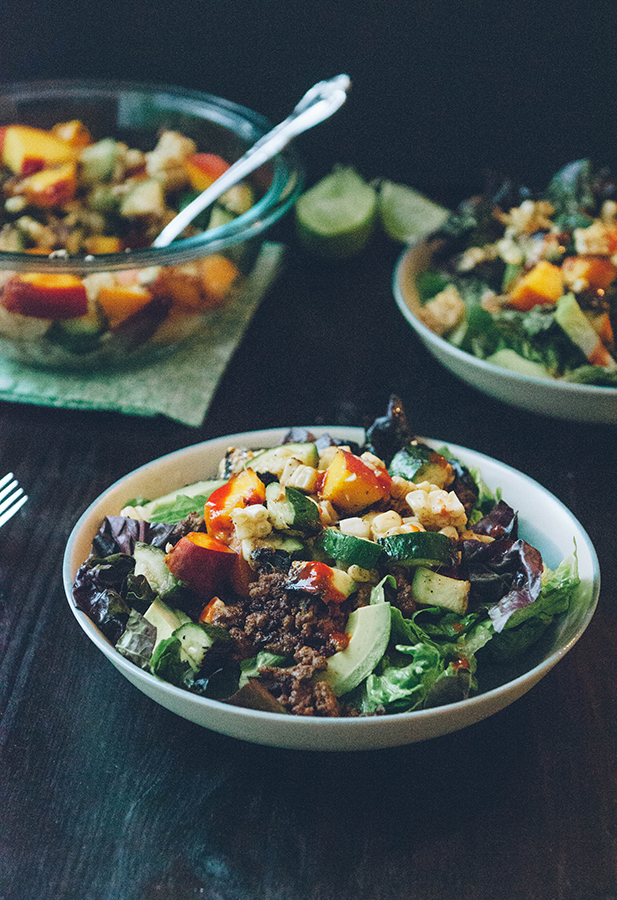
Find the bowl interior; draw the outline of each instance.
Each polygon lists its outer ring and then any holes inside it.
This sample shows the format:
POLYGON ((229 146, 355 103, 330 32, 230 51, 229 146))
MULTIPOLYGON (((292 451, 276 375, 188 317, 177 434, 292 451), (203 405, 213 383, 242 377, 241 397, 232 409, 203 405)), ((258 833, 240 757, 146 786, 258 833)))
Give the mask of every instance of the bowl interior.
MULTIPOLYGON (((266 118, 240 105, 213 95, 179 88, 146 84, 55 81, 11 85, 5 88, 0 99, 0 126, 13 123, 49 128, 58 122, 78 119, 85 123, 95 140, 111 136, 143 151, 152 150, 156 144, 159 131, 164 128, 175 130, 195 140, 200 149, 221 154, 228 162, 234 162, 271 127, 266 118)), ((191 238, 176 241, 168 247, 159 249, 145 248, 132 251, 128 262, 125 254, 102 254, 98 257, 69 261, 58 259, 34 258, 29 254, 0 252, 0 268, 65 271, 78 266, 81 270, 92 271, 181 262, 242 241, 262 232, 286 212, 296 199, 304 183, 303 168, 293 148, 287 147, 272 160, 265 163, 249 177, 259 198, 250 210, 228 224, 191 238)))
POLYGON ((476 357, 454 346, 436 334, 420 321, 416 314, 420 304, 416 281, 418 274, 429 268, 436 244, 424 241, 404 249, 396 265, 393 278, 393 292, 399 310, 430 353, 451 372, 479 390, 497 399, 526 410, 554 417, 583 422, 617 423, 617 388, 577 384, 533 377, 508 370, 476 357))
MULTIPOLYGON (((63 569, 65 591, 72 611, 84 632, 121 673, 139 689, 166 708, 195 723, 244 740, 281 747, 316 750, 349 750, 376 749, 424 740, 463 728, 500 710, 526 692, 553 667, 581 636, 595 611, 600 583, 597 558, 590 540, 580 524, 557 498, 522 473, 476 452, 448 443, 451 452, 471 466, 480 468, 488 487, 502 486, 504 498, 514 499, 519 509, 521 534, 540 549, 549 567, 555 567, 576 548, 582 585, 568 612, 533 651, 510 670, 490 673, 481 693, 468 700, 433 709, 362 719, 313 719, 247 710, 193 695, 165 683, 128 662, 109 643, 90 620, 73 605, 72 588, 77 568, 88 556, 92 539, 105 514, 117 514, 125 502, 138 494, 153 497, 215 473, 217 463, 229 446, 242 445, 256 448, 276 445, 285 434, 284 428, 218 438, 160 458, 119 480, 90 505, 74 528, 66 548, 63 569)), ((360 442, 364 439, 364 430, 323 426, 313 431, 360 442)), ((437 448, 444 446, 444 441, 430 441, 437 448)))

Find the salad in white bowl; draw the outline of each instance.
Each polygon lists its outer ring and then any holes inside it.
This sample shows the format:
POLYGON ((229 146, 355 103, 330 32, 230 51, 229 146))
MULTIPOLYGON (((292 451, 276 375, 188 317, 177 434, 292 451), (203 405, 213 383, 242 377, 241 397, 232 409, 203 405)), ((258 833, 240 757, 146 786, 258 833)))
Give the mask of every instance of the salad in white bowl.
POLYGON ((598 595, 595 555, 579 525, 566 514, 564 540, 535 533, 547 545, 548 563, 535 545, 534 525, 519 532, 518 504, 526 498, 502 496, 498 485, 488 486, 472 458, 410 435, 400 402, 393 397, 387 415, 364 434, 356 428, 353 439, 292 429, 274 442, 217 442, 219 469, 203 471, 204 478, 164 494, 155 490, 171 466, 152 464, 161 471, 150 480, 155 496, 126 495, 130 486, 144 486, 148 467, 123 482, 89 510, 77 527, 67 550, 65 580, 74 611, 88 632, 119 669, 147 693, 193 720, 210 725, 197 712, 216 708, 225 720, 258 710, 259 736, 216 723, 212 727, 267 743, 308 746, 300 731, 287 738, 262 736, 263 720, 382 721, 465 707, 485 695, 491 701, 479 718, 500 707, 500 684, 511 682, 520 694, 551 667, 586 627, 598 595), (582 583, 578 563, 582 553, 585 583, 592 571, 593 587, 582 583), (89 557, 78 559, 88 539, 92 541, 89 557), (569 532, 570 553, 562 553, 569 532))

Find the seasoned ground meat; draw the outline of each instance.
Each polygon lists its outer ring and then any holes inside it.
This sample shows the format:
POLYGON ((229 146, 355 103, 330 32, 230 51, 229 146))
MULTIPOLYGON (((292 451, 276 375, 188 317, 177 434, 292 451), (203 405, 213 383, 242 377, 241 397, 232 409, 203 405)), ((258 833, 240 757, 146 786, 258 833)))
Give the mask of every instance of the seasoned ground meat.
POLYGON ((307 648, 327 657, 336 652, 338 648, 332 636, 345 631, 345 625, 350 610, 346 604, 328 606, 316 595, 285 588, 285 574, 280 572, 261 572, 258 578, 250 587, 250 596, 227 605, 214 613, 212 621, 227 628, 238 643, 240 656, 250 656, 262 650, 283 656, 292 657, 303 648, 307 648))
POLYGON ((393 602, 401 611, 404 617, 409 618, 415 613, 417 608, 407 570, 403 568, 392 568, 392 573, 396 581, 396 598, 393 602))
POLYGON ((329 717, 340 715, 339 704, 329 685, 319 681, 313 682, 315 673, 326 668, 327 662, 326 657, 304 652, 308 648, 304 648, 296 655, 302 660, 290 668, 268 667, 260 668, 260 676, 264 685, 281 704, 294 715, 329 717))

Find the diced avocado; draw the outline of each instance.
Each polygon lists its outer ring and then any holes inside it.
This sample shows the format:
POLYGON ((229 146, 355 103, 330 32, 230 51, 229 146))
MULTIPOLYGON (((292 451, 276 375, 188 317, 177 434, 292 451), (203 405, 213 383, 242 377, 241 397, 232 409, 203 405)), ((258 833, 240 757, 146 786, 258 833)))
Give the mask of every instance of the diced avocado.
POLYGON ((133 189, 124 197, 120 209, 120 213, 123 217, 130 218, 145 216, 163 216, 166 210, 164 191, 162 184, 159 180, 151 178, 137 183, 133 189))
POLYGON ((327 556, 342 564, 349 565, 355 565, 363 569, 370 570, 376 567, 384 552, 383 548, 379 543, 352 535, 340 532, 337 528, 329 527, 324 530, 318 541, 319 546, 327 556))
POLYGON ((279 482, 273 482, 266 487, 266 504, 270 517, 275 528, 280 529, 311 530, 316 528, 319 524, 319 510, 316 503, 296 488, 290 487, 283 487, 279 482))
POLYGON ((219 205, 215 205, 212 209, 209 218, 207 228, 212 229, 225 225, 234 220, 237 216, 230 212, 226 209, 219 205))
POLYGON ((222 194, 217 204, 236 217, 248 211, 253 206, 254 200, 254 194, 253 190, 249 184, 245 182, 241 182, 232 186, 222 194))
POLYGON ((465 613, 467 609, 470 586, 470 582, 451 578, 427 568, 420 567, 416 570, 412 584, 413 596, 418 604, 447 608, 461 615, 465 613))
POLYGON ((433 566, 449 564, 453 561, 455 549, 453 541, 443 533, 420 531, 414 532, 390 535, 380 539, 379 542, 383 547, 390 564, 401 566, 433 566))
POLYGON ((81 152, 80 157, 81 171, 80 176, 82 181, 88 184, 108 181, 111 177, 114 170, 117 152, 117 142, 111 138, 104 138, 96 143, 86 146, 81 152))
POLYGON ((169 570, 165 562, 165 553, 162 549, 140 542, 136 542, 134 549, 135 566, 134 575, 144 575, 152 588, 161 597, 171 595, 180 587, 180 583, 169 570))
POLYGON ((269 473, 280 476, 284 469, 285 465, 290 458, 298 459, 301 463, 316 468, 319 461, 318 449, 313 442, 307 443, 289 443, 265 450, 257 454, 247 462, 247 467, 251 468, 258 473, 269 473))
POLYGON ((337 697, 349 692, 358 686, 373 670, 384 654, 389 641, 391 624, 391 608, 389 603, 385 602, 359 608, 350 614, 347 625, 347 632, 350 636, 348 647, 329 658, 327 672, 318 674, 318 680, 328 683, 337 697))
POLYGON ((155 647, 162 641, 172 636, 173 632, 177 630, 182 625, 191 622, 190 617, 180 610, 170 608, 161 599, 157 597, 145 613, 144 618, 157 629, 155 647))
POLYGON ((552 376, 541 363, 526 359, 510 348, 504 348, 499 350, 487 357, 486 361, 493 364, 525 376, 552 380, 552 376))

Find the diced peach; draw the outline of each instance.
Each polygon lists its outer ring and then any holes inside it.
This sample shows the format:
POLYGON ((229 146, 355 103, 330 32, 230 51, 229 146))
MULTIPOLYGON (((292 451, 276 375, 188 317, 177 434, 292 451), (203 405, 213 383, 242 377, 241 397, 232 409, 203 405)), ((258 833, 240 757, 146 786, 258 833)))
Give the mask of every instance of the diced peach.
POLYGON ((191 185, 193 189, 200 192, 204 190, 229 168, 230 164, 217 154, 197 152, 183 160, 186 168, 191 185))
POLYGON ((338 511, 347 515, 354 515, 389 495, 391 484, 391 479, 385 470, 378 471, 347 450, 338 449, 326 471, 320 494, 324 500, 329 500, 338 511))
POLYGON ((92 143, 92 138, 90 133, 86 126, 79 120, 72 120, 54 125, 51 131, 52 135, 69 144, 73 147, 82 148, 92 143))
POLYGON ((200 311, 203 305, 203 295, 200 276, 197 269, 193 266, 177 266, 162 268, 156 280, 152 285, 152 291, 157 296, 171 297, 174 306, 194 312, 200 311))
POLYGON ((101 254, 121 252, 123 246, 120 238, 114 236, 100 235, 93 235, 85 239, 85 244, 87 252, 94 255, 101 254))
POLYGON ((187 585, 198 595, 209 600, 219 589, 228 577, 233 566, 236 554, 224 544, 208 535, 200 532, 192 532, 179 540, 165 557, 166 566, 174 576, 187 585))
POLYGON ((617 268, 608 257, 590 256, 573 256, 565 259, 562 265, 564 279, 567 285, 575 290, 578 282, 583 282, 589 289, 597 291, 607 289, 617 277, 617 268))
POLYGON ((47 168, 37 172, 23 180, 19 185, 18 190, 26 199, 29 204, 41 208, 47 208, 63 205, 74 198, 77 188, 76 165, 73 161, 55 168, 47 168))
POLYGON ((74 158, 74 149, 69 143, 42 129, 18 125, 11 125, 6 128, 3 145, 2 156, 2 161, 14 174, 26 176, 50 166, 58 166, 70 161, 74 158))
POLYGON ((509 305, 521 311, 527 311, 540 304, 554 304, 563 294, 564 289, 563 276, 560 268, 546 260, 540 260, 534 267, 519 279, 509 291, 509 305))
POLYGON ((31 317, 47 319, 68 319, 80 317, 86 314, 88 309, 86 290, 80 278, 70 274, 27 273, 12 276, 7 282, 0 298, 1 305, 8 311, 31 317))
POLYGON ((152 294, 146 289, 137 285, 130 287, 110 284, 101 286, 97 295, 97 299, 107 316, 112 328, 136 312, 152 300, 152 294))
POLYGON ((200 265, 202 284, 205 295, 206 302, 204 306, 210 305, 215 306, 223 303, 228 298, 232 288, 238 280, 240 274, 237 266, 226 257, 219 254, 213 254, 201 260, 200 265))
POLYGON ((231 514, 232 510, 265 502, 265 486, 255 471, 249 468, 241 471, 212 493, 206 501, 205 505, 204 514, 208 534, 223 542, 228 543, 232 536, 234 528, 231 514))

